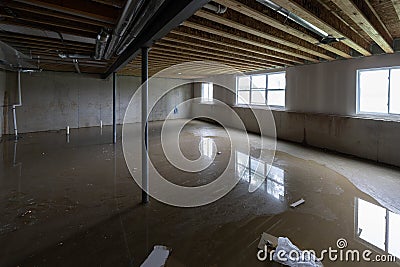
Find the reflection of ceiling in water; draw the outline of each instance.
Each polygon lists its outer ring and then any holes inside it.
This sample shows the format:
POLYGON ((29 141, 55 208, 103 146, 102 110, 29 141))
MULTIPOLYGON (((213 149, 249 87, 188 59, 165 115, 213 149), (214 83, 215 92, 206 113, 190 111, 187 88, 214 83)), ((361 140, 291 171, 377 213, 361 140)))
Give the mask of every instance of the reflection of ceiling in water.
POLYGON ((392 212, 386 209, 356 197, 355 202, 355 233, 356 237, 388 253, 400 258, 400 215, 392 212))
POLYGON ((243 180, 249 183, 249 187, 258 187, 265 191, 270 195, 279 200, 283 201, 285 196, 284 175, 284 171, 278 167, 272 166, 259 159, 249 156, 251 155, 246 154, 236 151, 236 174, 243 180), (264 182, 266 179, 266 183, 264 182))

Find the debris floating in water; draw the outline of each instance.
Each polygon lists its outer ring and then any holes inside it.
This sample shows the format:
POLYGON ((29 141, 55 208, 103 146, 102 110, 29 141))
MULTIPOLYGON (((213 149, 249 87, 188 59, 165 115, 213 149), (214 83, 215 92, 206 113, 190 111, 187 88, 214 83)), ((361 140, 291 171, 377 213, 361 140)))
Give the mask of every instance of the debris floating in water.
POLYGON ((161 267, 165 266, 165 264, 170 253, 170 250, 165 246, 155 245, 157 246, 154 246, 153 250, 143 263, 139 266, 142 267, 161 267))
POLYGON ((306 202, 305 201, 303 198, 295 202, 290 205, 291 208, 295 208, 300 205, 306 202))

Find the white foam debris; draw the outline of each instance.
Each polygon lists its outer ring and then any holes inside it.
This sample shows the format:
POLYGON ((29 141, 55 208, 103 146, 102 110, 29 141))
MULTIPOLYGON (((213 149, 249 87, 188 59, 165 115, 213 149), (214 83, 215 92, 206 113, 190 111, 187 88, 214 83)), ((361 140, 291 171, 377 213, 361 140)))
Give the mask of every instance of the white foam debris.
POLYGON ((305 201, 303 198, 291 204, 290 207, 295 208, 300 205, 306 202, 305 201))
POLYGON ((166 246, 156 245, 155 245, 152 251, 148 257, 146 259, 140 266, 143 267, 161 267, 165 266, 165 264, 169 255, 170 251, 166 246))

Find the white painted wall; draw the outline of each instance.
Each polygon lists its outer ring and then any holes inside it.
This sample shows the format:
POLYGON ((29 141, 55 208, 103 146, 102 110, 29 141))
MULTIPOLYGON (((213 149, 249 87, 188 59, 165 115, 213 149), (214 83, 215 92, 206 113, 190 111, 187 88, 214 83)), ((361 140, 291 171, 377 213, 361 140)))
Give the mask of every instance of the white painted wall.
MULTIPOLYGON (((393 165, 400 166, 400 158, 397 153, 400 149, 400 122, 376 117, 357 116, 356 111, 356 73, 357 69, 374 68, 394 66, 400 66, 400 54, 393 54, 368 57, 356 59, 335 61, 287 68, 286 73, 287 80, 286 101, 286 110, 272 110, 275 120, 277 135, 279 139, 292 141, 340 152, 393 165)), ((254 117, 249 109, 240 107, 233 107, 246 124, 247 129, 253 132, 259 132, 254 117)), ((231 106, 235 104, 235 96, 227 96, 225 91, 217 86, 214 90, 215 97, 231 106)), ((208 111, 219 112, 217 107, 212 108, 208 105, 199 103, 192 106, 192 116, 208 111)), ((220 78, 224 83, 233 86, 236 78, 225 76, 220 78)), ((194 84, 194 96, 200 96, 200 84, 194 84)), ((255 111, 261 114, 266 111, 259 108, 255 111)))
POLYGON ((300 66, 290 67, 286 69, 287 83, 286 109, 292 111, 327 114, 345 115, 356 116, 356 84, 357 80, 356 73, 357 69, 376 68, 394 66, 400 66, 400 53, 394 54, 381 55, 347 60, 343 60, 300 66))
MULTIPOLYGON (((96 75, 91 75, 57 72, 40 72, 42 73, 21 74, 22 94, 23 106, 17 109, 18 127, 20 133, 40 131, 64 129, 67 125, 73 128, 96 126, 100 125, 100 120, 106 125, 112 125, 112 79, 103 80, 96 75)), ((117 123, 122 124, 126 108, 133 94, 141 83, 140 77, 128 76, 117 76, 117 123)), ((182 101, 191 98, 193 93, 191 81, 185 81, 190 83, 173 90, 168 97, 164 97, 156 106, 150 117, 150 120, 162 120, 174 107, 176 101, 182 101)), ((171 79, 157 78, 149 90, 149 96, 156 91, 164 91, 166 87, 183 81, 171 79)), ((7 89, 15 94, 17 82, 16 73, 7 73, 7 89)), ((174 118, 184 118, 190 114, 190 110, 179 110, 174 118)), ((12 126, 9 122, 8 133, 12 133, 12 126)), ((138 106, 138 121, 140 118, 140 106, 138 106)), ((12 122, 11 111, 7 119, 12 122)), ((12 102, 15 96, 11 94, 10 98, 12 102)))

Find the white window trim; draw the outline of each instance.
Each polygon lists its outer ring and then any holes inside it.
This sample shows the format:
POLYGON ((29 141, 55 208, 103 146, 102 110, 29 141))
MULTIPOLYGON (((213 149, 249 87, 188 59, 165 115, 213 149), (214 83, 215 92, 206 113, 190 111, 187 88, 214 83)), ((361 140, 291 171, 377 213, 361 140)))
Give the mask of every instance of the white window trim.
POLYGON ((273 110, 285 110, 286 108, 286 91, 287 87, 286 85, 284 89, 268 89, 268 76, 270 75, 281 74, 285 74, 285 80, 286 78, 286 71, 280 71, 261 74, 263 73, 257 74, 253 74, 242 76, 237 76, 236 79, 236 96, 235 105, 233 106, 245 108, 248 107, 258 107, 262 108, 264 107, 268 107, 273 110), (251 93, 253 89, 252 86, 252 78, 253 76, 257 76, 260 75, 265 75, 266 77, 266 85, 264 91, 265 89, 266 95, 265 104, 256 104, 252 103, 251 98, 251 93), (268 105, 268 91, 284 91, 285 93, 285 104, 284 106, 274 105, 268 105), (249 103, 247 104, 238 104, 238 100, 239 96, 238 92, 240 91, 249 91, 250 94, 249 99, 249 103), (248 77, 250 80, 250 86, 249 90, 239 90, 239 78, 242 77, 248 77))
POLYGON ((400 114, 396 113, 390 113, 390 93, 391 85, 390 81, 391 75, 391 70, 396 69, 400 69, 400 66, 395 66, 391 67, 374 68, 362 69, 358 69, 356 74, 357 78, 356 85, 356 115, 365 118, 379 119, 380 118, 392 119, 396 118, 396 120, 400 120, 400 114), (361 72, 372 71, 378 71, 381 70, 389 70, 388 97, 388 113, 370 112, 364 111, 360 111, 360 74, 361 72))

